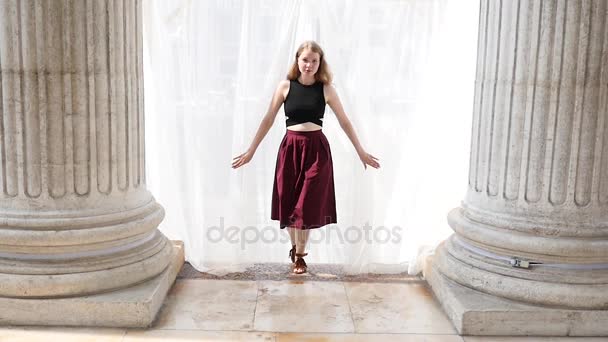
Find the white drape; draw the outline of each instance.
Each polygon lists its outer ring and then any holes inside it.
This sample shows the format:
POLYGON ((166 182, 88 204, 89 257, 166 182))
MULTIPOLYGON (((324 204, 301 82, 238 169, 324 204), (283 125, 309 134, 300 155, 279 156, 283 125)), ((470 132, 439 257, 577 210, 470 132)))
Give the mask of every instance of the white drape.
POLYGON ((230 166, 232 157, 244 152, 251 142, 279 81, 284 78, 300 43, 311 38, 321 44, 334 75, 334 85, 365 149, 380 159, 381 169, 365 169, 328 105, 323 129, 331 144, 334 166, 338 223, 311 231, 307 262, 343 264, 348 273, 420 271, 422 257, 451 232, 446 220, 447 211, 459 204, 465 193, 468 168, 470 125, 472 112, 478 8, 475 0, 278 0, 244 1, 146 0, 144 4, 144 66, 147 182, 150 190, 167 211, 160 228, 169 238, 184 240, 187 261, 201 271, 221 273, 240 269, 254 262, 288 262, 289 237, 269 215, 277 148, 285 131, 283 109, 250 163, 234 171, 230 166))

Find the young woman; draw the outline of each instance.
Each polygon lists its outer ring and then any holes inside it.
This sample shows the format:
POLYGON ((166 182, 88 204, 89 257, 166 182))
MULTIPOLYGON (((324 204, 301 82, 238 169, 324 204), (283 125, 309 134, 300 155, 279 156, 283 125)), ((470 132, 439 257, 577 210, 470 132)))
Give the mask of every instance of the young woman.
POLYGON ((275 172, 272 201, 271 219, 280 221, 280 229, 287 228, 293 245, 288 255, 293 263, 293 272, 297 274, 305 273, 308 267, 303 259, 310 230, 337 222, 332 161, 330 147, 326 137, 322 132, 323 119, 326 103, 330 106, 337 118, 341 127, 348 136, 366 169, 368 165, 379 169, 378 159, 365 151, 361 145, 336 92, 331 84, 332 76, 321 48, 315 41, 305 41, 297 50, 294 62, 285 80, 281 81, 275 91, 269 107, 248 150, 233 159, 232 167, 237 168, 249 162, 252 158, 257 148, 271 127, 281 105, 284 104, 287 130, 279 148, 275 172))

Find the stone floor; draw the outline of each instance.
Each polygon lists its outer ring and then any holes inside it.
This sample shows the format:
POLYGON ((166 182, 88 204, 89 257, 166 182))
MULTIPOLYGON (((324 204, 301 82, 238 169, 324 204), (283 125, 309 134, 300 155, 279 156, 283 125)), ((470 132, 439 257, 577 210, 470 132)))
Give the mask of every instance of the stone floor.
POLYGON ((305 275, 289 275, 288 265, 259 265, 241 274, 227 274, 221 277, 197 272, 186 263, 180 274, 153 326, 147 330, 125 329, 54 328, 32 327, 0 327, 0 342, 32 341, 91 342, 172 341, 381 341, 473 342, 492 341, 498 342, 533 341, 607 341, 603 338, 478 337, 458 336, 423 280, 405 275, 380 276, 376 275, 346 276, 337 268, 326 265, 309 265, 311 272, 305 275))

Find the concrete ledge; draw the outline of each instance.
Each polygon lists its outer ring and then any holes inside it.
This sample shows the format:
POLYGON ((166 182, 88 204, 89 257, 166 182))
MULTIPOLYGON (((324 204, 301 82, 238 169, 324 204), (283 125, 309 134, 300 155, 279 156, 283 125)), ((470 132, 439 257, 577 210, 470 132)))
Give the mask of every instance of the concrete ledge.
POLYGON ((608 336, 608 310, 575 310, 545 307, 524 304, 493 296, 470 289, 452 281, 441 274, 433 265, 433 257, 429 257, 424 268, 425 277, 450 320, 460 335, 491 335, 514 336, 608 336))
POLYGON ((0 298, 0 325, 28 325, 61 326, 121 327, 138 328, 151 326, 169 290, 173 284, 184 262, 184 250, 182 241, 171 241, 174 247, 169 266, 159 275, 143 283, 121 290, 91 296, 55 299, 32 299, 0 298))

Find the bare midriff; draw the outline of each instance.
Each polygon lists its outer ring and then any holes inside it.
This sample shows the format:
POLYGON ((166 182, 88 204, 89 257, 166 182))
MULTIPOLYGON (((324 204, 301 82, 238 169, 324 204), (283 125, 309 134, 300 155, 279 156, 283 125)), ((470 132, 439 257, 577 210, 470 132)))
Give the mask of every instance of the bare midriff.
POLYGON ((320 126, 314 123, 310 122, 304 122, 306 123, 302 123, 293 125, 287 127, 288 130, 299 131, 313 131, 322 129, 322 126, 320 126))

